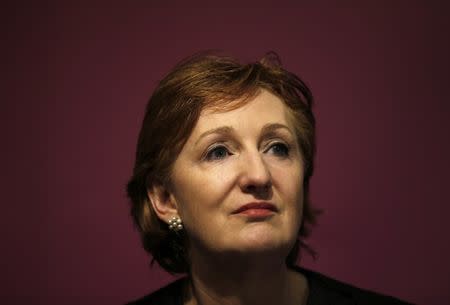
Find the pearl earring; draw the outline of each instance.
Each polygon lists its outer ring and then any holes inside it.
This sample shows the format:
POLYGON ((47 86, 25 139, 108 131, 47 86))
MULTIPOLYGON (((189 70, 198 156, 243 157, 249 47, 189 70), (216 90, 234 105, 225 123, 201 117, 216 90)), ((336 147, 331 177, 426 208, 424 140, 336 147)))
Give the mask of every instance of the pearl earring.
POLYGON ((169 223, 169 229, 175 232, 176 232, 183 229, 183 227, 181 219, 178 217, 174 216, 168 221, 169 223))

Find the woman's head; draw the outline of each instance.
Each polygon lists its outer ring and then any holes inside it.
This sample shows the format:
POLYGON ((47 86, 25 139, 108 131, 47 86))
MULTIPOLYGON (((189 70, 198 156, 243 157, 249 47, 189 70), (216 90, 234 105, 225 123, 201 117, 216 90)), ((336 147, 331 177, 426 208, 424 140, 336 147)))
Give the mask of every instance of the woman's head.
MULTIPOLYGON (((292 247, 297 231, 301 239, 308 235, 308 226, 314 223, 315 215, 308 198, 309 180, 313 172, 314 144, 314 118, 311 110, 312 98, 309 90, 299 78, 281 68, 275 55, 271 53, 259 62, 243 65, 231 58, 206 54, 190 57, 178 65, 162 80, 149 101, 139 138, 133 175, 128 185, 128 194, 132 203, 131 213, 140 232, 144 247, 169 272, 185 272, 189 270, 188 244, 202 243, 202 228, 206 235, 203 241, 207 247, 214 243, 208 235, 217 227, 231 224, 222 221, 226 215, 231 215, 243 204, 262 201, 273 205, 276 215, 281 214, 281 218, 270 215, 262 219, 241 217, 227 232, 232 232, 246 221, 262 224, 273 222, 271 228, 281 227, 275 224, 280 221, 287 227, 273 235, 294 240, 288 246, 292 249, 287 258, 288 265, 294 263, 299 245, 292 247), (171 234, 168 228, 167 221, 174 213, 185 219, 187 233, 171 234), (203 221, 208 216, 212 224, 203 221), (205 132, 210 135, 202 137, 205 132)), ((220 250, 226 251, 226 231, 217 230, 215 239, 220 250)), ((248 237, 254 233, 242 235, 242 245, 249 241, 248 237)))

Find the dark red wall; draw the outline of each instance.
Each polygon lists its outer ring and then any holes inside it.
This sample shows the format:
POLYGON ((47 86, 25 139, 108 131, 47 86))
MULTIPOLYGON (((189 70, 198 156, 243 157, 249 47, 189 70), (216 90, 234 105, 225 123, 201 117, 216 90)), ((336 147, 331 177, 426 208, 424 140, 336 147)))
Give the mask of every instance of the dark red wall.
POLYGON ((82 4, 65 1, 19 1, 2 7, 2 87, 1 91, 2 187, 1 239, 2 243, 1 299, 3 304, 119 304, 144 294, 171 279, 157 268, 150 270, 129 217, 124 187, 131 172, 136 139, 146 102, 157 82, 178 60, 199 50, 220 49, 246 60, 255 60, 271 49, 278 52, 287 68, 300 74, 315 93, 318 124, 317 170, 312 183, 314 204, 326 210, 310 241, 320 255, 316 263, 305 257, 304 265, 358 286, 394 295, 419 304, 436 305, 450 303, 449 180, 450 166, 449 107, 449 6, 443 1, 349 1, 327 1, 226 1, 220 6, 189 1, 150 1, 86 1, 82 4))

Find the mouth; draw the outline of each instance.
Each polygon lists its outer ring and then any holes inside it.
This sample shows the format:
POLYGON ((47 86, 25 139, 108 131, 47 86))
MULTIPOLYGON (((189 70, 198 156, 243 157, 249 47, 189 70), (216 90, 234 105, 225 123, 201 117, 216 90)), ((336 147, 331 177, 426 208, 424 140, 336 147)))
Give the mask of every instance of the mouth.
POLYGON ((272 204, 268 202, 251 202, 240 207, 231 213, 234 215, 239 215, 246 216, 252 218, 265 218, 272 215, 278 211, 278 210, 275 205, 272 204))

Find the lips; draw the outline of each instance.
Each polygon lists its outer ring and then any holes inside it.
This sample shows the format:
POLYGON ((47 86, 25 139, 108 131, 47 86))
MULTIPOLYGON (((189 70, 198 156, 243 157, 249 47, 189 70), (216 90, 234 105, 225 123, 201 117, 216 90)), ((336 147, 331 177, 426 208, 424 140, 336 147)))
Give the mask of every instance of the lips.
POLYGON ((252 202, 242 206, 235 210, 232 214, 244 214, 250 216, 263 216, 272 214, 275 212, 277 212, 277 208, 272 204, 268 202, 252 202))

